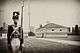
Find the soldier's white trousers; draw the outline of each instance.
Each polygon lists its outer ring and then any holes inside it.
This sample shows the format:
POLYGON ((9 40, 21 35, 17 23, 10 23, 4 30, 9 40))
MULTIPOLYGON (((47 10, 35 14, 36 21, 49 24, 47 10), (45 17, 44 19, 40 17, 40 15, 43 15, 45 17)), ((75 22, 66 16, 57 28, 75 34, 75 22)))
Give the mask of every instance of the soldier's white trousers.
POLYGON ((18 38, 14 38, 11 40, 11 44, 13 52, 13 53, 17 53, 15 52, 18 51, 20 46, 20 39, 18 38))

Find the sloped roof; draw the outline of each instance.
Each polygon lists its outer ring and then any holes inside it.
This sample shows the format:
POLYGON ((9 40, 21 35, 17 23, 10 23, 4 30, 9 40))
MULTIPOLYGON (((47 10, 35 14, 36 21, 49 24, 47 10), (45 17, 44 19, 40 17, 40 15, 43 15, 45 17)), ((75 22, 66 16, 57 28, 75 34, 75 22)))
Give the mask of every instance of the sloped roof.
POLYGON ((48 24, 47 24, 44 26, 42 27, 47 28, 67 28, 69 27, 58 25, 59 24, 50 23, 48 24))
MULTIPOLYGON (((45 25, 42 27, 43 28, 67 28, 69 27, 59 25, 54 23, 49 23, 45 25)), ((37 30, 42 29, 40 28, 35 29, 37 30)))

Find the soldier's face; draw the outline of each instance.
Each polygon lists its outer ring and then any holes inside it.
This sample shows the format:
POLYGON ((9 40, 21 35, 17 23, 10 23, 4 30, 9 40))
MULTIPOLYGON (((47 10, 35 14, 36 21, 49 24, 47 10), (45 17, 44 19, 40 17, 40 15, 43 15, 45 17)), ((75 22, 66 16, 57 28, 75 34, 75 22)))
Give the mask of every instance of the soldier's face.
POLYGON ((15 25, 16 24, 18 23, 18 19, 13 19, 15 25))

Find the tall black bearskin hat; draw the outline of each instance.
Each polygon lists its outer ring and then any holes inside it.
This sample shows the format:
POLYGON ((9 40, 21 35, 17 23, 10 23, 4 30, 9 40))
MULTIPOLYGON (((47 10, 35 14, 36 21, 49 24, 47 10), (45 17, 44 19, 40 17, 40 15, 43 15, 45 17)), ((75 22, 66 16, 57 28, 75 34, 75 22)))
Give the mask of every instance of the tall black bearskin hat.
POLYGON ((11 19, 19 19, 19 14, 20 16, 19 12, 13 12, 13 18, 11 19), (16 14, 16 15, 15 16, 15 14, 16 14))

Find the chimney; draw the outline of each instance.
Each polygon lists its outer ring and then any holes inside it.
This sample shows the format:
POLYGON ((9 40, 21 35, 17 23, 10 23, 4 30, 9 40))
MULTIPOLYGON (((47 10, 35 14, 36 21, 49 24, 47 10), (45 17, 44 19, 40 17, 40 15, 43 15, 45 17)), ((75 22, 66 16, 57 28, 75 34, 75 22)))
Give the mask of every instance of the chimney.
POLYGON ((42 24, 40 24, 40 28, 42 28, 42 24))

